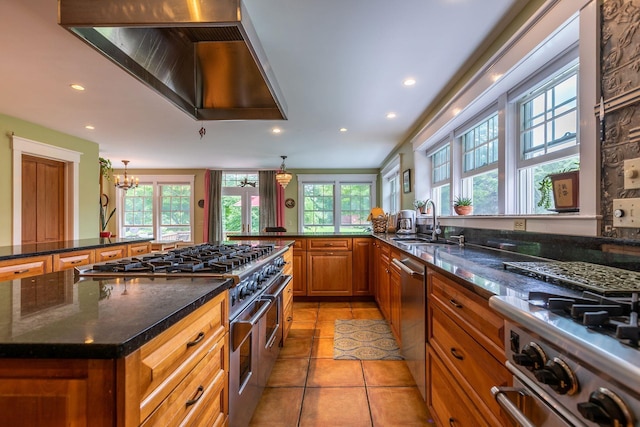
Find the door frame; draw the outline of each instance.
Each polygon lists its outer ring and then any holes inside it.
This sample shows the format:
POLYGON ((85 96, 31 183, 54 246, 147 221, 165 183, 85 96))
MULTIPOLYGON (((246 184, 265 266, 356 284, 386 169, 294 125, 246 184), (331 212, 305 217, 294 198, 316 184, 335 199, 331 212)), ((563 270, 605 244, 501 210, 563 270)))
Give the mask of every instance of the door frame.
MULTIPOLYGON (((237 196, 241 197, 242 208, 241 212, 243 229, 248 224, 248 230, 240 230, 243 232, 251 232, 251 218, 252 212, 251 199, 254 195, 259 197, 259 189, 254 187, 222 187, 222 197, 227 196, 237 196)), ((223 236, 228 231, 235 233, 237 231, 223 230, 223 236)))
POLYGON ((26 154, 37 157, 45 158, 65 163, 65 198, 64 202, 65 240, 79 240, 79 164, 82 153, 68 149, 62 148, 12 135, 11 146, 13 153, 13 222, 12 239, 13 245, 21 245, 22 239, 22 155, 26 154))

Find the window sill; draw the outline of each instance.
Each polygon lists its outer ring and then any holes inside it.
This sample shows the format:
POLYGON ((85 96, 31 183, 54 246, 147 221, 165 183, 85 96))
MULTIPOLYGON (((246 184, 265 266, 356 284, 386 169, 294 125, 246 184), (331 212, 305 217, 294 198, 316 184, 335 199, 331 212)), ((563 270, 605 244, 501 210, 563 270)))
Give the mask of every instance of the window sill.
POLYGON ((525 220, 525 231, 569 235, 594 236, 600 235, 600 227, 603 216, 597 215, 581 215, 579 211, 574 213, 561 213, 533 215, 491 215, 445 216, 439 217, 439 221, 442 226, 449 226, 504 230, 515 230, 515 219, 519 222, 525 220))

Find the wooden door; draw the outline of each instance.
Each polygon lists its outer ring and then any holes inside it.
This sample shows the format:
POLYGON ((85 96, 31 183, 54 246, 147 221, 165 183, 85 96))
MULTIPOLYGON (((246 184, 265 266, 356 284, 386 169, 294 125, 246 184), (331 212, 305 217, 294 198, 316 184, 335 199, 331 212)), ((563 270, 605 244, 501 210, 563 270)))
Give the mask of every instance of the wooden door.
POLYGON ((65 198, 65 163, 26 155, 22 155, 22 244, 39 243, 65 240, 64 214, 65 198))
POLYGON ((370 276, 370 272, 372 245, 372 238, 353 238, 353 271, 352 275, 353 279, 353 296, 366 296, 371 295, 371 291, 370 284, 371 280, 370 276))
POLYGON ((315 251, 309 251, 307 254, 307 296, 352 296, 352 252, 348 251, 337 251, 333 252, 315 251))

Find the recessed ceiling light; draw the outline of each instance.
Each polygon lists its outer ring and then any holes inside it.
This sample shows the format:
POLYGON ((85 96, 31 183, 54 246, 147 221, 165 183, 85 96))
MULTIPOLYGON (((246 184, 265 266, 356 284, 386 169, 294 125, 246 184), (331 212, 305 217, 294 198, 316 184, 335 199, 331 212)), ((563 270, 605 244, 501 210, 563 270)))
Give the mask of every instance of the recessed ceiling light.
POLYGON ((396 113, 392 112, 388 112, 390 113, 387 113, 386 118, 391 119, 396 118, 396 113))
POLYGON ((279 128, 276 127, 272 129, 272 133, 277 134, 281 133, 283 131, 279 128))
POLYGON ((78 84, 71 84, 70 87, 75 90, 80 91, 84 91, 85 89, 82 85, 78 84))
POLYGON ((458 115, 461 111, 461 109, 459 108, 454 108, 452 111, 452 112, 454 116, 458 115))
POLYGON ((412 86, 416 84, 416 80, 412 78, 408 78, 403 81, 403 85, 408 86, 412 86))
POLYGON ((96 128, 92 125, 86 125, 85 128, 89 130, 93 130, 96 128))
POLYGON ((501 77, 502 79, 503 74, 493 74, 492 77, 493 82, 497 82, 501 77))
POLYGON ((343 128, 345 127, 341 128, 338 130, 341 132, 347 132, 347 128, 343 128))

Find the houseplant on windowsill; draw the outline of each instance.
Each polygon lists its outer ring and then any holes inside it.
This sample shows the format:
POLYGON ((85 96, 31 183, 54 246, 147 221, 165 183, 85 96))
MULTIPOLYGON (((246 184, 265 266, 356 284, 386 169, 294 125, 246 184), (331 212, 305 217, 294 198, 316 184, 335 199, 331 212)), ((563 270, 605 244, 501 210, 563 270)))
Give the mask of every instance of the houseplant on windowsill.
POLYGON ((473 209, 472 202, 472 198, 457 196, 454 200, 453 206, 455 211, 457 215, 468 215, 472 213, 473 209))
POLYGON ((579 165, 577 163, 555 173, 549 173, 538 183, 538 190, 540 194, 540 199, 537 204, 538 207, 542 207, 548 210, 552 210, 558 212, 575 212, 579 211, 578 203, 579 199, 579 165), (551 198, 553 195, 554 209, 551 209, 551 198))
POLYGON ((100 235, 101 238, 107 238, 111 236, 111 232, 106 230, 109 222, 113 216, 116 210, 114 207, 107 216, 107 210, 109 202, 109 197, 105 194, 103 194, 100 200, 100 224, 101 228, 100 235))
POLYGON ((414 207, 419 213, 424 214, 425 212, 426 201, 422 200, 415 200, 414 203, 414 207))

